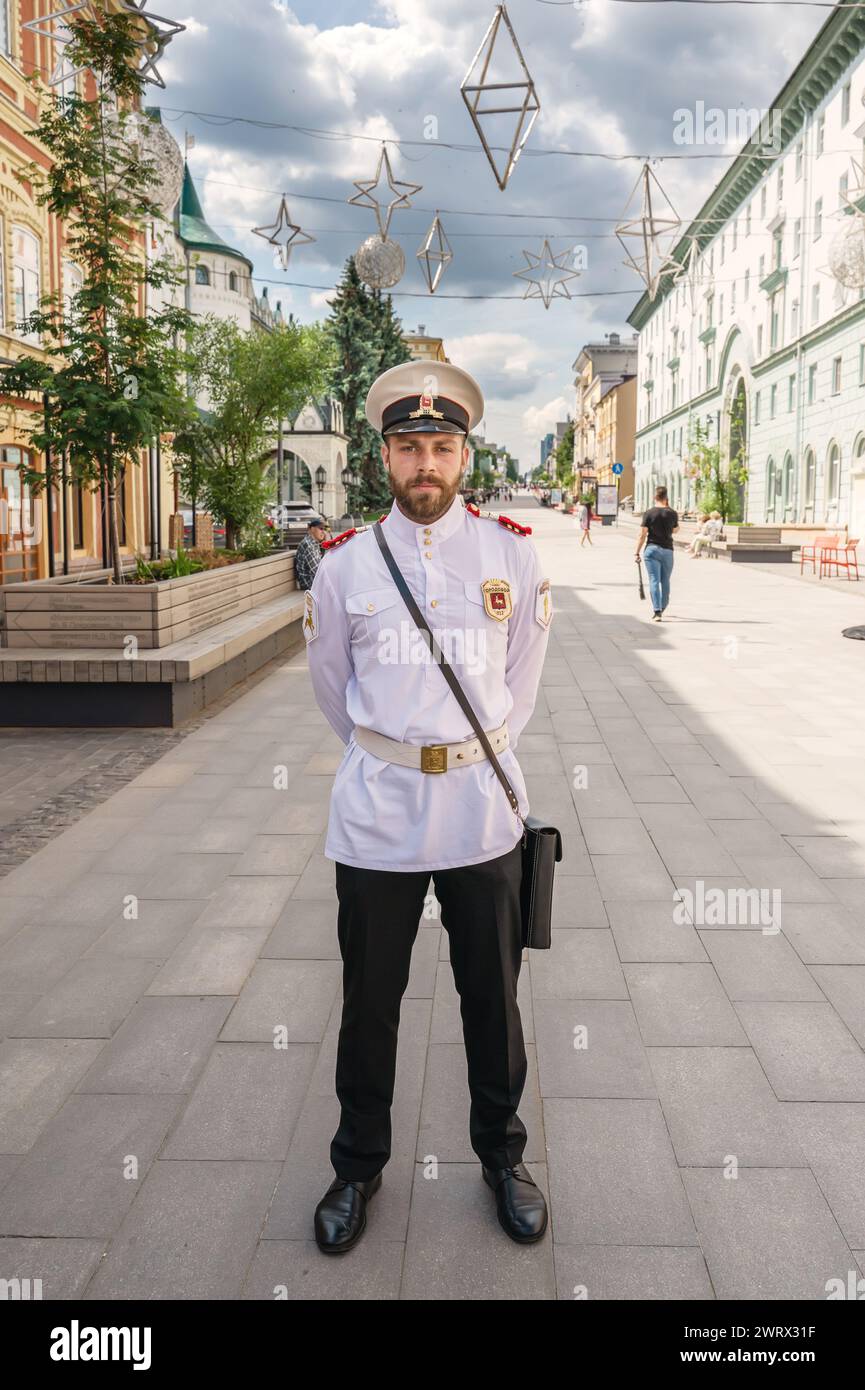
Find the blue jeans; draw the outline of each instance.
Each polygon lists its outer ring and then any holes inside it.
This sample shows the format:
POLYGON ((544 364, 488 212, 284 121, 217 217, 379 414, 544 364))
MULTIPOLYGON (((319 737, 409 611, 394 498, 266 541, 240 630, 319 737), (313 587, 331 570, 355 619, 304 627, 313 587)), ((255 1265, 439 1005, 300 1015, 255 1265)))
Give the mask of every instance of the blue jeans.
POLYGON ((649 583, 651 601, 655 612, 664 611, 668 605, 670 592, 670 579, 674 558, 674 551, 649 542, 644 548, 644 560, 649 583))

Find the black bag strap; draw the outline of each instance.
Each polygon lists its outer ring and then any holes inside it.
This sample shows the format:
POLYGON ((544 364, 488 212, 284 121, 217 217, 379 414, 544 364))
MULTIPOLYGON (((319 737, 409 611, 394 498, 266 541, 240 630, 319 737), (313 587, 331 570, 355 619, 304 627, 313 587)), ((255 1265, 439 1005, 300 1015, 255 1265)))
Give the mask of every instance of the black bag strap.
POLYGON ((418 606, 386 541, 381 522, 377 521, 373 526, 375 537, 392 577, 417 626, 423 633, 432 656, 436 661, 474 731, 495 771, 507 795, 511 807, 524 825, 517 796, 503 770, 488 738, 456 675, 444 656, 427 622, 418 606))

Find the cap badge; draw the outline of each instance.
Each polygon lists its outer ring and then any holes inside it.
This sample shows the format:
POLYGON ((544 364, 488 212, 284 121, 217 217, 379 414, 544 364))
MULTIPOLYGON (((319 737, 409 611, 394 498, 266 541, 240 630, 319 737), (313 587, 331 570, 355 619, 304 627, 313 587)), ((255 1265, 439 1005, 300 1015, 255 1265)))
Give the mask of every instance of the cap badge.
POLYGON ((428 394, 421 394, 419 397, 419 405, 418 409, 409 413, 408 418, 413 419, 423 416, 439 419, 445 419, 444 414, 434 408, 434 398, 428 394))
POLYGON ((511 616, 513 610, 509 583, 499 579, 488 579, 483 582, 482 587, 484 607, 487 615, 499 621, 503 621, 511 616))

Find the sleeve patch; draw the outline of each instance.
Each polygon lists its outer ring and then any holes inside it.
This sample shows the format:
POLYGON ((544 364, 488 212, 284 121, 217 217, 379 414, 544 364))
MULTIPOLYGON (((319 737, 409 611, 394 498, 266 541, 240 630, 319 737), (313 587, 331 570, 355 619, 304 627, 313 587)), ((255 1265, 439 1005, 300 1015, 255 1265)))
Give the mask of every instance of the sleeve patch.
POLYGON ((310 589, 305 592, 304 608, 303 629, 305 639, 308 644, 319 635, 319 616, 317 600, 310 589))
POLYGON ((538 585, 536 593, 535 619, 542 628, 548 629, 553 618, 553 605, 550 581, 544 578, 538 585))

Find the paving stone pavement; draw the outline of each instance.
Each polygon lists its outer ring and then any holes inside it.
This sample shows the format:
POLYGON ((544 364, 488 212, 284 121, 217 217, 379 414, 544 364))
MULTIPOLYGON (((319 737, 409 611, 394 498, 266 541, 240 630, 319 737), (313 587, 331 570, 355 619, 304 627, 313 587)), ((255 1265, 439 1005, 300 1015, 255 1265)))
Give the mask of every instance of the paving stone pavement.
POLYGON ((668 619, 656 626, 637 597, 632 537, 604 528, 579 552, 572 519, 538 508, 529 517, 552 579, 557 608, 537 710, 518 747, 536 813, 552 816, 564 833, 552 952, 527 952, 519 984, 530 1069, 521 1112, 530 1134, 525 1158, 550 1200, 551 1228, 542 1243, 522 1248, 505 1237, 468 1141, 468 1100, 457 996, 434 900, 420 927, 402 1013, 391 1157, 362 1242, 339 1260, 321 1255, 312 1238, 312 1209, 332 1177, 327 1151, 338 1117, 333 1085, 341 980, 332 864, 322 853, 331 781, 342 748, 314 704, 302 652, 171 746, 157 761, 0 880, 0 1277, 42 1278, 44 1298, 131 1299, 526 1299, 825 1299, 827 1281, 865 1266, 865 738, 859 717, 865 645, 840 638, 841 627, 863 620, 859 595, 677 557, 668 619), (288 769, 288 790, 274 786, 274 767, 288 769))

